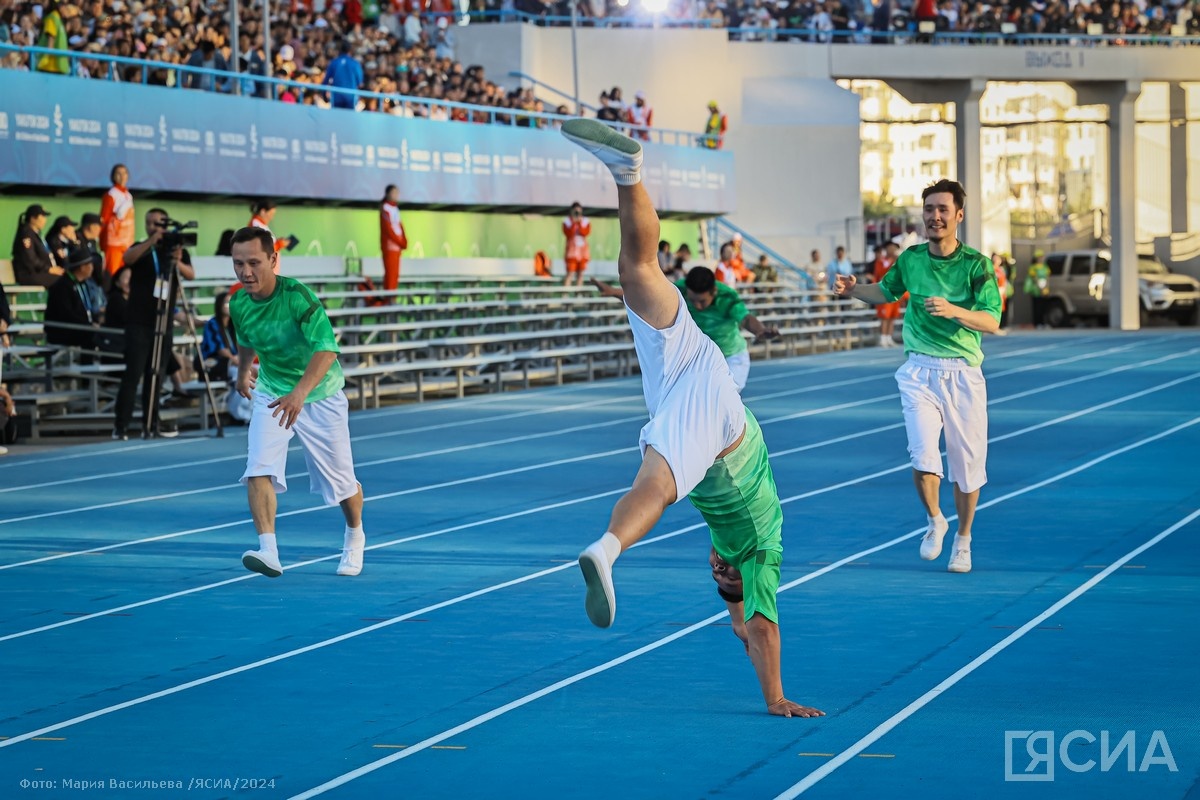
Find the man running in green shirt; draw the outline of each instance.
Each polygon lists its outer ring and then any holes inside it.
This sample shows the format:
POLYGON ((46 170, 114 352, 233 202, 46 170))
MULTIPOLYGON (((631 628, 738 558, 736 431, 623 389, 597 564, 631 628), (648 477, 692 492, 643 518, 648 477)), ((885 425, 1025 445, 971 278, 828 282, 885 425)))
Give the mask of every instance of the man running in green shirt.
POLYGON ((605 162, 617 183, 621 241, 618 268, 642 376, 643 390, 650 417, 640 434, 642 462, 632 487, 615 505, 605 535, 585 549, 578 559, 587 587, 585 610, 595 626, 609 628, 615 620, 616 603, 611 570, 619 555, 645 536, 669 506, 687 496, 709 524, 711 538, 709 565, 720 595, 727 604, 734 632, 743 643, 754 668, 769 714, 787 717, 820 717, 824 712, 791 702, 783 694, 776 592, 780 581, 782 512, 760 427, 742 403, 718 347, 691 320, 680 292, 664 276, 657 262, 660 222, 641 181, 642 145, 594 120, 575 119, 564 122, 561 133, 605 162))
MULTIPOLYGON (((675 282, 675 286, 684 295, 690 316, 704 334, 714 341, 722 352, 739 393, 746 386, 750 363, 748 346, 740 331, 742 325, 758 339, 767 340, 780 336, 777 328, 765 325, 749 312, 736 290, 726 284, 716 281, 714 272, 705 267, 693 267, 684 278, 675 282)), ((602 295, 610 297, 624 297, 623 290, 596 279, 591 279, 602 295)))
POLYGON ((939 557, 948 524, 939 506, 939 487, 943 476, 939 439, 944 429, 949 477, 953 480, 958 526, 947 571, 963 574, 971 570, 971 536, 973 519, 981 487, 986 483, 987 421, 986 385, 980 366, 983 359, 980 334, 998 331, 1001 305, 999 289, 989 258, 958 241, 956 231, 963 218, 965 189, 956 181, 940 180, 923 191, 923 218, 929 242, 906 249, 879 283, 859 286, 854 275, 837 277, 835 292, 841 296, 852 296, 871 304, 893 302, 910 292, 902 336, 908 359, 895 374, 901 397, 916 490, 928 514, 928 527, 920 546, 920 556, 928 561, 939 557))
POLYGON ((286 466, 288 445, 293 435, 298 436, 305 453, 312 492, 320 494, 328 505, 340 504, 346 523, 342 556, 336 574, 351 576, 361 573, 365 540, 362 524, 363 491, 355 476, 348 425, 348 404, 333 330, 318 298, 307 286, 289 277, 274 274, 278 257, 270 231, 248 226, 237 231, 230 242, 234 269, 244 288, 233 295, 229 305, 240 354, 236 391, 254 403, 249 427, 247 468, 240 481, 247 486, 249 505, 259 539, 259 548, 243 554, 244 567, 273 578, 282 574, 275 533, 276 494, 286 491, 286 466), (257 373, 251 368, 256 356, 260 364, 257 373))

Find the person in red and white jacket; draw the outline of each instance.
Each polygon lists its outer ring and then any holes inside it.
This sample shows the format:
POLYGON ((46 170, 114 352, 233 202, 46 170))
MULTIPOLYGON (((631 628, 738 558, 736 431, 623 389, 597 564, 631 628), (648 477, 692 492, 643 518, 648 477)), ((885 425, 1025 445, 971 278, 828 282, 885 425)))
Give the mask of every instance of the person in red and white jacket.
POLYGON ((115 274, 124 264, 123 258, 126 250, 134 243, 136 236, 136 222, 133 198, 127 187, 129 172, 124 164, 117 164, 111 169, 110 178, 113 185, 103 197, 100 214, 102 227, 100 240, 104 255, 104 264, 109 275, 115 274))
POLYGON ((583 209, 580 203, 576 202, 571 205, 569 214, 561 224, 566 239, 564 257, 567 272, 564 285, 583 285, 583 274, 590 259, 590 252, 587 239, 591 232, 590 221, 583 214, 583 209))
POLYGON ((389 291, 397 289, 400 273, 402 252, 409 246, 398 206, 399 196, 398 186, 387 185, 380 210, 380 234, 384 273, 383 280, 383 289, 389 291))
POLYGON ((639 90, 635 94, 635 102, 626 108, 625 112, 626 120, 630 125, 629 136, 643 140, 649 140, 649 129, 653 123, 653 109, 647 103, 644 91, 639 90))
MULTIPOLYGON (((263 229, 272 232, 269 226, 277 213, 277 206, 274 201, 267 199, 261 199, 251 204, 252 217, 247 226, 263 229)), ((283 239, 276 237, 272 234, 274 241, 274 251, 278 254, 285 249, 291 250, 298 241, 293 235, 283 239)), ((276 261, 274 269, 275 274, 279 274, 282 259, 281 255, 276 261)))

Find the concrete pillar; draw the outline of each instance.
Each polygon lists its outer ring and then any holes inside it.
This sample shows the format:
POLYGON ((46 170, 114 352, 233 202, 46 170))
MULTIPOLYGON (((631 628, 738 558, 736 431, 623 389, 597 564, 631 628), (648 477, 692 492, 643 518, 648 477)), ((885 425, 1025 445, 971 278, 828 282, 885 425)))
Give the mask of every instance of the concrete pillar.
POLYGON ((1176 233, 1189 232, 1188 196, 1189 172, 1187 138, 1187 116, 1186 90, 1182 84, 1177 82, 1168 84, 1170 123, 1169 148, 1171 183, 1171 232, 1176 233))
POLYGON ((959 239, 973 248, 982 248, 982 210, 979 206, 983 196, 980 100, 987 87, 987 81, 982 79, 923 81, 895 80, 888 82, 892 88, 912 103, 935 103, 954 102, 956 107, 956 179, 963 184, 968 196, 962 228, 959 232, 959 239))
POLYGON ((1136 330, 1140 327, 1135 217, 1136 206, 1135 157, 1135 128, 1134 105, 1141 91, 1140 81, 1126 80, 1079 83, 1074 85, 1079 105, 1107 104, 1109 111, 1108 131, 1109 207, 1112 260, 1110 279, 1110 307, 1109 324, 1112 329, 1136 330))

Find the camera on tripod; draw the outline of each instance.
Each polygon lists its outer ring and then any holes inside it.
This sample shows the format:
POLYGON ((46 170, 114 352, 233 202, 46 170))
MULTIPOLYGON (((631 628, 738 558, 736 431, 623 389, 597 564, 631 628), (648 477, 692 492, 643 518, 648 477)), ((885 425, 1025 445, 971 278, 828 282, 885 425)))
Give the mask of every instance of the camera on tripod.
POLYGON ((160 241, 160 247, 165 250, 169 250, 179 247, 196 247, 198 242, 198 223, 194 221, 182 222, 168 218, 162 224, 164 231, 160 241))

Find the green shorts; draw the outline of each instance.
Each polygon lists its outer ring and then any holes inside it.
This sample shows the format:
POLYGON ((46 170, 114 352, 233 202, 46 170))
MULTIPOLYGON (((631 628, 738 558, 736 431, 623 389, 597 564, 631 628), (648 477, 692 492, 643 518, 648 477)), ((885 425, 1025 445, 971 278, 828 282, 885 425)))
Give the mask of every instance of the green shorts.
POLYGON ((749 620, 757 612, 777 624, 778 616, 775 595, 779 585, 782 556, 782 510, 759 424, 747 408, 745 437, 736 450, 713 464, 688 498, 708 523, 713 547, 722 558, 742 573, 745 618, 749 620))

